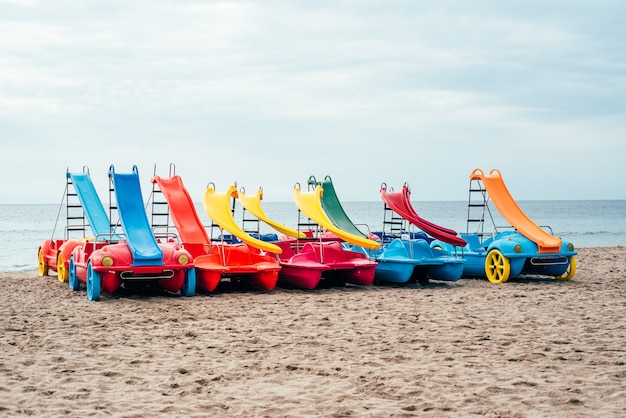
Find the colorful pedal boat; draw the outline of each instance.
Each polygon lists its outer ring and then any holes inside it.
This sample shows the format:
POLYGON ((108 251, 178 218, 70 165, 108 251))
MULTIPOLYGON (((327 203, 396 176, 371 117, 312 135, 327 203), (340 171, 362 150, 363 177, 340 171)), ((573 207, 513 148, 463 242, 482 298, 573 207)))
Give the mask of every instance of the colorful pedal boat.
POLYGON ((78 291, 82 282, 86 285, 88 300, 99 300, 101 290, 112 295, 123 283, 132 284, 154 284, 170 292, 179 292, 184 296, 192 296, 195 292, 195 273, 189 252, 178 245, 159 245, 163 255, 161 263, 155 263, 151 265, 137 265, 127 242, 123 240, 113 244, 99 240, 97 235, 96 240, 89 240, 75 247, 72 252, 69 263, 69 285, 72 290, 78 291))
POLYGON ((432 248, 426 240, 420 239, 405 240, 401 239, 395 239, 384 245, 382 249, 376 252, 375 258, 378 263, 376 267, 376 279, 387 282, 400 283, 405 283, 411 280, 415 280, 422 284, 427 283, 429 279, 448 281, 457 281, 462 277, 464 266, 464 260, 455 256, 439 247, 432 248))
POLYGON ((253 286, 268 290, 273 290, 277 284, 279 272, 281 268, 275 255, 263 252, 244 243, 212 245, 208 253, 195 257, 194 262, 196 270, 197 285, 200 289, 210 292, 214 291, 224 277, 234 278, 241 277, 246 277, 253 286))
POLYGON ((279 274, 279 283, 294 287, 305 289, 315 289, 322 280, 337 283, 346 283, 364 286, 372 286, 375 276, 376 262, 369 259, 365 253, 345 249, 340 242, 334 240, 330 241, 317 240, 306 242, 298 248, 302 241, 296 239, 275 242, 282 250, 280 256, 281 270, 279 274))
MULTIPOLYGON (((468 243, 461 253, 465 261, 463 275, 467 277, 487 277, 491 283, 503 283, 522 274, 529 274, 551 276, 559 280, 569 280, 574 276, 576 269, 576 252, 571 242, 563 241, 559 252, 550 252, 540 253, 538 245, 517 231, 513 230, 505 230, 487 238, 481 243, 478 234, 460 234, 468 243)), ((450 250, 446 243, 435 241, 431 244, 450 250)))
POLYGON ((70 256, 75 247, 84 243, 84 240, 74 239, 47 239, 41 243, 38 249, 38 272, 39 276, 48 276, 50 270, 57 272, 58 281, 67 282, 69 277, 69 272, 68 272, 70 256))
MULTIPOLYGON (((506 186, 499 170, 494 168, 487 174, 477 167, 470 175, 467 230, 475 233, 460 234, 466 243, 461 252, 461 256, 465 259, 464 276, 485 277, 493 284, 503 283, 522 274, 534 274, 552 276, 559 280, 571 280, 576 272, 576 252, 573 244, 554 236, 550 227, 537 225, 519 206, 506 186), (486 219, 494 220, 491 215, 490 202, 511 226, 497 226, 493 224, 491 234, 483 233, 486 219), (472 208, 476 209, 480 215, 469 213, 472 208), (489 217, 485 218, 485 213, 489 213, 489 217)), ((430 243, 452 251, 447 242, 430 243)))

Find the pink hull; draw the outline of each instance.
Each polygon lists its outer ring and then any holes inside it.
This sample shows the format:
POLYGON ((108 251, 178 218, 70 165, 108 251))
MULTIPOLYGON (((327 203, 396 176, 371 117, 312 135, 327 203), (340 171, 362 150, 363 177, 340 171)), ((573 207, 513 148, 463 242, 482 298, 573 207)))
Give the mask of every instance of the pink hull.
POLYGON ((372 284, 374 280, 375 268, 377 263, 370 260, 363 254, 344 249, 339 242, 322 242, 317 241, 304 244, 297 254, 291 247, 294 242, 283 242, 277 243, 283 250, 281 257, 281 270, 279 274, 279 281, 295 287, 306 289, 313 289, 317 287, 322 277, 341 283, 349 283, 359 285, 368 286, 372 284))

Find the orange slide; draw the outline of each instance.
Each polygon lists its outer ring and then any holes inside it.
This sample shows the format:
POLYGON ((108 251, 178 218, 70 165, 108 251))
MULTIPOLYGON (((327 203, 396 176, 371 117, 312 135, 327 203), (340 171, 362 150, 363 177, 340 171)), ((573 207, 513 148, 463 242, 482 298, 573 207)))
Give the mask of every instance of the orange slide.
POLYGON ((170 214, 175 225, 182 242, 187 246, 191 247, 194 258, 207 252, 211 242, 203 223, 196 210, 191 196, 183 184, 180 176, 176 175, 169 178, 163 178, 155 176, 150 180, 157 185, 166 198, 170 210, 170 214))
POLYGON ((499 170, 495 169, 491 170, 489 174, 485 175, 482 170, 477 168, 470 175, 470 180, 481 180, 485 187, 492 201, 502 216, 517 230, 523 235, 538 245, 538 253, 558 253, 562 244, 561 240, 551 235, 532 221, 521 209, 514 199, 506 186, 499 170))

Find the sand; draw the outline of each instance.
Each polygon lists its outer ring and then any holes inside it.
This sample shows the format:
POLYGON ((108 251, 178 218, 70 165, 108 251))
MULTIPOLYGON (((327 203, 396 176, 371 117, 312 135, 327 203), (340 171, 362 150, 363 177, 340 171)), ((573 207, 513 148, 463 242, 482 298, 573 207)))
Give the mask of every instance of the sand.
POLYGON ((124 292, 89 303, 84 290, 75 293, 53 276, 39 278, 36 272, 0 273, 0 312, 3 328, 0 344, 0 416, 248 416, 317 416, 340 417, 418 416, 557 417, 587 416, 626 417, 626 247, 579 249, 577 276, 568 283, 540 277, 523 277, 498 286, 480 279, 463 279, 455 283, 433 282, 425 286, 418 285, 329 288, 311 291, 277 289, 270 292, 231 288, 187 298, 155 292, 124 292))

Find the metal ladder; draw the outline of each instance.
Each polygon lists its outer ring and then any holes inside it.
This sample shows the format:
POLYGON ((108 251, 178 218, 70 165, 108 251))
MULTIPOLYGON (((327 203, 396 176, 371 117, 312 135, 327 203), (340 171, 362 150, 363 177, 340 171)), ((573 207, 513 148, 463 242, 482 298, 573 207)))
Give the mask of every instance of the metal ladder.
MULTIPOLYGON (((294 244, 291 245, 295 252, 299 252, 303 245, 307 242, 317 241, 321 242, 322 238, 321 235, 323 231, 319 224, 307 216, 298 208, 296 229, 299 235, 304 232, 305 238, 297 237, 294 244)), ((309 191, 315 190, 316 184, 309 182, 307 187, 309 191)), ((296 183, 295 187, 300 187, 300 183, 296 183)), ((320 255, 323 259, 323 254, 320 255)))
POLYGON ((247 216, 248 212, 245 208, 242 208, 242 223, 241 221, 242 230, 249 234, 255 234, 260 237, 260 220, 253 216, 247 216))
POLYGON ((398 215, 384 202, 384 211, 382 237, 383 243, 389 242, 397 238, 401 238, 403 232, 407 232, 407 223, 405 219, 398 215))
MULTIPOLYGON (((233 244, 239 240, 232 234, 225 230, 212 219, 211 218, 211 224, 207 228, 211 242, 217 242, 233 244), (216 237, 214 237, 214 231, 217 230, 219 235, 216 237)), ((231 200, 231 213, 234 219, 235 213, 236 203, 236 199, 233 197, 231 200)), ((207 188, 212 187, 215 191, 217 186, 212 182, 207 183, 207 188)), ((235 182, 234 187, 238 186, 235 182)))
MULTIPOLYGON (((171 223, 169 205, 162 192, 156 183, 152 183, 152 190, 150 202, 151 206, 151 226, 154 234, 157 235, 157 231, 164 231, 163 235, 168 236, 171 230, 175 231, 175 227, 171 223)), ((169 178, 173 177, 176 173, 175 167, 174 163, 170 163, 169 170, 169 178)), ((156 163, 154 169, 154 176, 157 175, 156 163)), ((161 232, 158 233, 160 236, 161 232)))
MULTIPOLYGON (((76 232, 80 232, 79 238, 85 238, 88 225, 85 213, 71 178, 66 175, 66 219, 65 238, 66 240, 71 239, 76 232)), ((84 166, 82 171, 85 173, 89 173, 88 167, 84 166)))
POLYGON ((119 216, 118 208, 117 203, 113 179, 109 176, 109 211, 110 229, 112 233, 116 232, 118 228, 121 228, 121 220, 119 216))
POLYGON ((480 179, 470 179, 467 216, 466 231, 467 234, 477 234, 481 243, 483 242, 485 236, 491 236, 493 232, 485 232, 485 219, 487 214, 493 225, 494 223, 489 204, 489 197, 485 187, 480 179))

